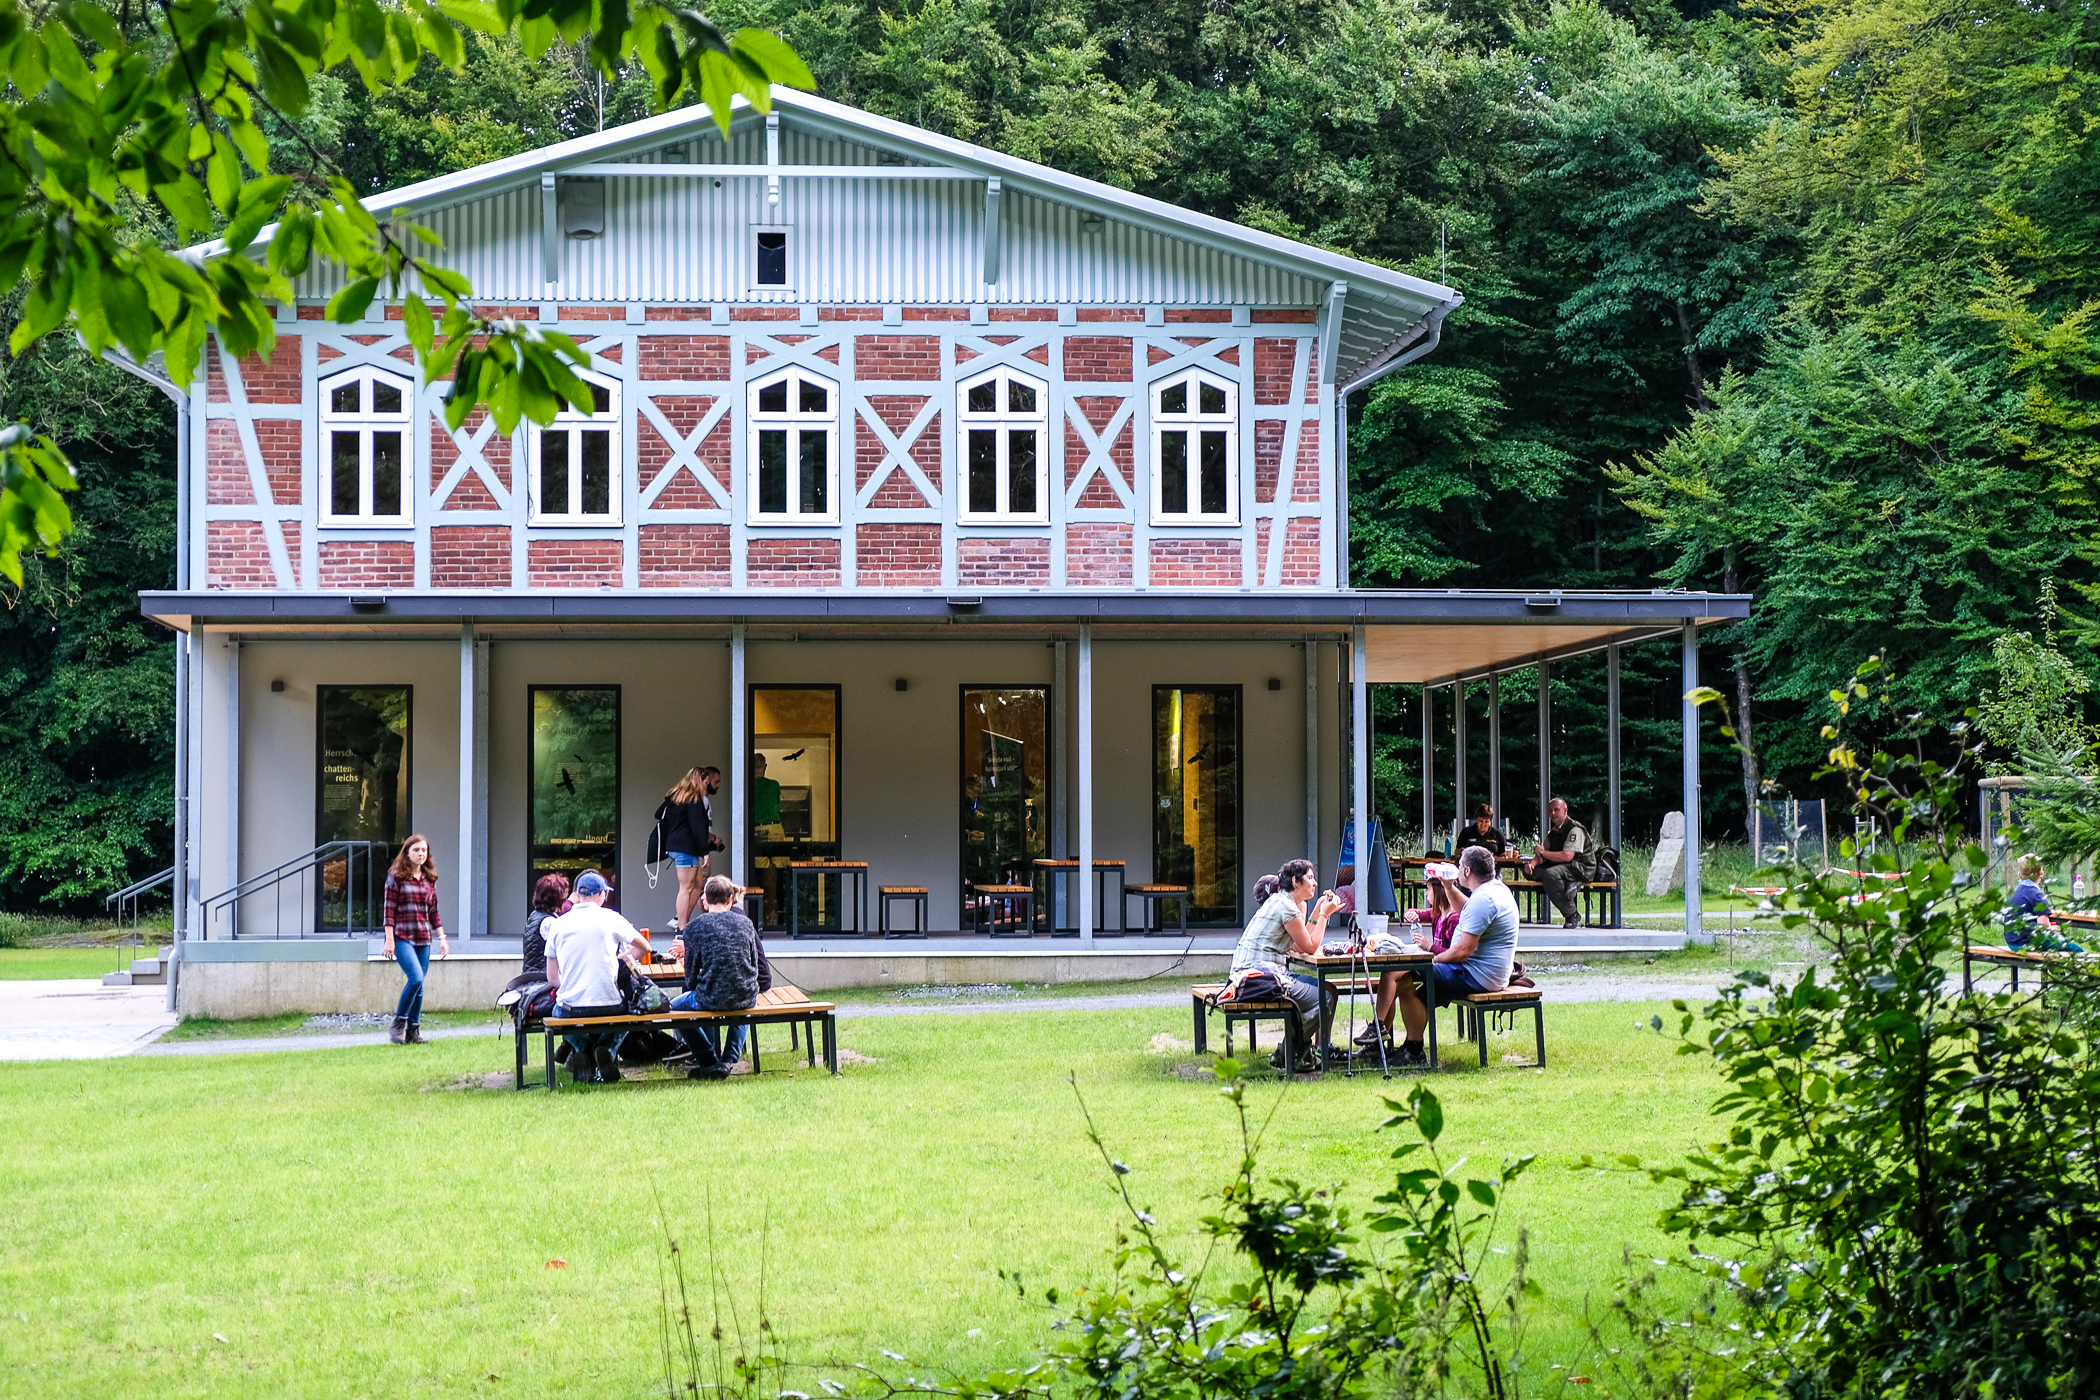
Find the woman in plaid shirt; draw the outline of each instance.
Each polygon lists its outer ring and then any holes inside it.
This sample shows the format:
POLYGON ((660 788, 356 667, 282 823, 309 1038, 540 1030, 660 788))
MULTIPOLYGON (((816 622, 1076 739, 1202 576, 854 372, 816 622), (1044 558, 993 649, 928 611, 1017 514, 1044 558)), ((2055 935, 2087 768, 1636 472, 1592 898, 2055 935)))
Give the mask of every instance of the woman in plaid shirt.
POLYGON ((386 953, 397 961, 406 980, 390 1033, 392 1043, 424 1043, 419 1026, 432 935, 438 940, 440 957, 449 956, 449 946, 442 926, 436 887, 437 875, 426 836, 411 835, 390 867, 385 884, 383 914, 386 953))

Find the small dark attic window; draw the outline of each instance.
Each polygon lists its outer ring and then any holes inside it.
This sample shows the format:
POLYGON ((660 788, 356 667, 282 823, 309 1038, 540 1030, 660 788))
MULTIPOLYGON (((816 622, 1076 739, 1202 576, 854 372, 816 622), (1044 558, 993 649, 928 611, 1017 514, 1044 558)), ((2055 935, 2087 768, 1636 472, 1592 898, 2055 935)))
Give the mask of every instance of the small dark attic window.
POLYGON ((783 232, 759 232, 757 236, 756 265, 756 284, 763 286, 772 285, 784 287, 787 283, 787 235, 783 232))

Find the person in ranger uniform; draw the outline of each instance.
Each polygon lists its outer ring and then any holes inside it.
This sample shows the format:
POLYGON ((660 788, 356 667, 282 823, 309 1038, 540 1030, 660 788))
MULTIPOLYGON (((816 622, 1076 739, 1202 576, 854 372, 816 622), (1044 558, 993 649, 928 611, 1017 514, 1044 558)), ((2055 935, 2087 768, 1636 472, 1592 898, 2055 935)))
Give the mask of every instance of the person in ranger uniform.
POLYGON ((1525 873, 1538 882, 1547 900, 1564 915, 1566 928, 1582 927, 1579 892, 1595 875, 1596 854, 1587 829, 1571 818, 1566 800, 1556 797, 1549 801, 1547 812, 1549 827, 1530 859, 1524 863, 1525 873))

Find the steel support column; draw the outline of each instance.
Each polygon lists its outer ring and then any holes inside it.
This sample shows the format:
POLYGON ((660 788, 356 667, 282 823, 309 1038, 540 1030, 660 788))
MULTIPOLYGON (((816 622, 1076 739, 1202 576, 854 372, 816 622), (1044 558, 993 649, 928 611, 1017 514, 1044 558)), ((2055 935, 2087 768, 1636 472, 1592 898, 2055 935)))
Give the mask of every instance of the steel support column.
POLYGON ((1538 833, 1542 838, 1547 829, 1547 805, 1551 795, 1551 716, 1550 663, 1542 661, 1537 666, 1538 816, 1538 833))
MULTIPOLYGON (((1619 646, 1607 648, 1607 820, 1606 843, 1618 854, 1623 868, 1621 712, 1621 660, 1619 646)), ((1612 893, 1612 927, 1622 926, 1623 875, 1612 893)))
POLYGON ((1499 674, 1491 673, 1488 679, 1488 726, 1489 744, 1488 761, 1489 767, 1488 802, 1494 813, 1494 817, 1505 835, 1509 834, 1507 818, 1502 807, 1502 760, 1499 674))
MULTIPOLYGON (((1053 756, 1064 754, 1070 741, 1070 696, 1068 686, 1068 643, 1061 639, 1053 643, 1053 673, 1051 727, 1053 756)), ((1070 847, 1068 782, 1061 773, 1051 776, 1051 801, 1050 856, 1054 859, 1067 859, 1070 847)))
POLYGON ((1422 837, 1425 847, 1433 840, 1436 827, 1435 811, 1434 716, 1434 689, 1426 684, 1421 689, 1421 721, 1422 837))
POLYGON ((1306 857, 1318 867, 1321 863, 1321 850, 1319 820, 1319 763, 1318 670, 1319 642, 1309 637, 1304 644, 1304 732, 1306 857))
POLYGON ((463 622, 459 637, 458 837, 452 868, 460 873, 452 929, 463 942, 474 937, 477 927, 486 930, 487 914, 483 901, 485 881, 476 880, 477 871, 485 871, 480 836, 480 819, 485 807, 486 792, 481 777, 486 748, 485 715, 486 682, 480 671, 481 652, 473 623, 463 622))
POLYGON ((1094 942, 1094 882, 1092 870, 1095 850, 1093 823, 1093 664, 1091 623, 1079 624, 1077 651, 1077 736, 1076 753, 1078 804, 1077 852, 1078 872, 1074 882, 1077 888, 1077 924, 1082 945, 1090 948, 1094 942))
POLYGON ((729 746, 730 768, 729 780, 731 796, 730 877, 741 887, 750 884, 752 870, 748 852, 750 830, 749 819, 750 756, 747 718, 746 641, 744 624, 732 624, 730 647, 729 746))
POLYGON ((1698 707, 1690 696, 1700 686, 1696 622, 1686 621, 1682 633, 1682 683, 1685 697, 1682 702, 1682 795, 1685 833, 1684 844, 1686 935, 1689 942, 1700 944, 1712 942, 1702 926, 1700 851, 1701 832, 1700 809, 1700 764, 1698 707))
POLYGON ((1455 736, 1454 757, 1454 819, 1461 828, 1468 817, 1467 798, 1468 776, 1468 726, 1466 682, 1461 680, 1453 683, 1455 736))
POLYGON ((1353 788, 1353 831, 1356 869, 1359 873, 1359 911, 1369 912, 1369 864, 1368 853, 1370 774, 1369 744, 1370 722, 1366 673, 1367 657, 1365 628, 1359 624, 1352 629, 1350 680, 1351 684, 1351 733, 1353 788))

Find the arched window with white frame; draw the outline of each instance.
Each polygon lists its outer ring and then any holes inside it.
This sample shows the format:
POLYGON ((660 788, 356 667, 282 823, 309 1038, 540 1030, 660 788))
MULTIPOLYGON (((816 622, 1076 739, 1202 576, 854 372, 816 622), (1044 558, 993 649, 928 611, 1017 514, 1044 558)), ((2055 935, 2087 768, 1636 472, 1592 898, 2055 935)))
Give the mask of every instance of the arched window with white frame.
POLYGON ((1154 383, 1150 388, 1153 442, 1152 505, 1154 519, 1161 523, 1232 523, 1237 517, 1237 390, 1228 380, 1194 369, 1154 383))
POLYGON ((547 426, 531 429, 531 523, 535 525, 609 525, 619 523, 621 511, 619 386, 616 382, 593 374, 577 372, 592 396, 589 404, 567 403, 547 426))
POLYGON ((330 376, 320 381, 322 463, 325 476, 320 523, 324 525, 406 525, 410 523, 408 444, 413 390, 411 380, 374 367, 361 367, 330 376))
POLYGON ((749 387, 750 445, 750 519, 755 523, 809 523, 836 520, 838 420, 836 383, 797 367, 753 382, 749 387))
POLYGON ((1046 522, 1048 493, 1044 479, 1046 464, 1047 389, 1044 382, 1002 367, 962 383, 959 390, 959 416, 965 469, 961 507, 963 519, 1008 522, 1046 522))

